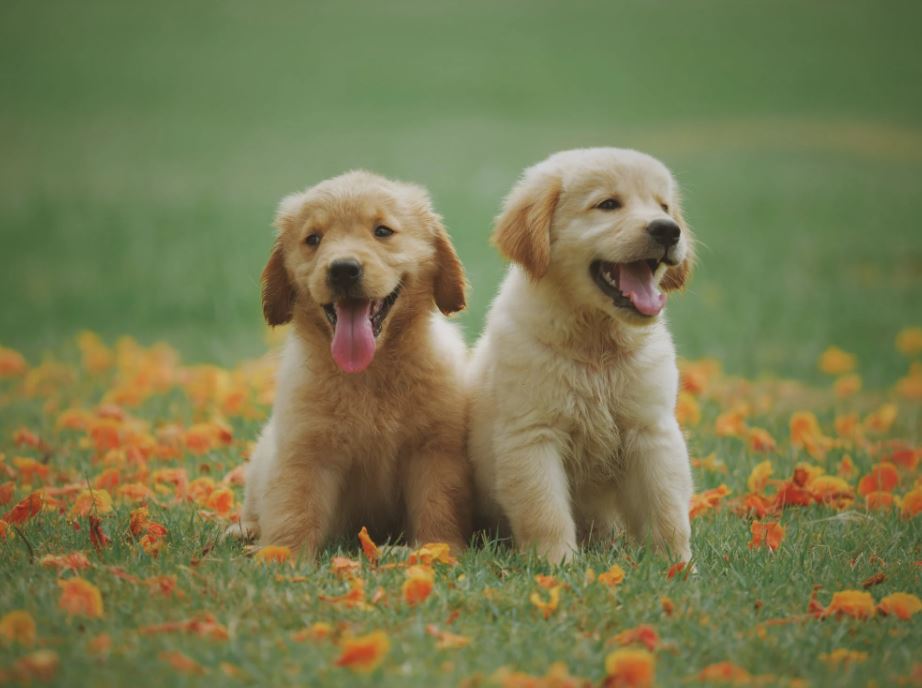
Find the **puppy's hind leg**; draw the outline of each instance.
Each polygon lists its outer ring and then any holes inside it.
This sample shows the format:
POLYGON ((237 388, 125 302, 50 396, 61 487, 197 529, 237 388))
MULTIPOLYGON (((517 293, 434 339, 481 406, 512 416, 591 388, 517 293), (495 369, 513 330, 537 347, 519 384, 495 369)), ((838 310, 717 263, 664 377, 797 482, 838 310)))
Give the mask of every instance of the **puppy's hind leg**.
POLYGON ((265 489, 266 476, 273 465, 275 460, 276 445, 274 430, 274 422, 271 418, 263 429, 253 450, 252 455, 244 470, 244 485, 245 489, 244 500, 240 513, 238 522, 231 525, 224 532, 224 538, 235 538, 249 542, 256 541, 260 537, 259 516, 259 495, 265 489))
POLYGON ((439 541, 448 543, 458 552, 466 547, 472 532, 472 506, 473 492, 471 468, 463 449, 463 438, 451 442, 429 443, 411 456, 406 468, 405 491, 409 539, 416 544, 439 541))
POLYGON ((257 541, 260 535, 260 531, 258 519, 247 510, 246 506, 244 506, 238 521, 228 526, 223 532, 222 539, 236 539, 247 543, 257 541))
POLYGON ((285 470, 272 474, 261 497, 259 523, 261 532, 259 545, 280 545, 289 547, 293 550, 303 550, 308 558, 315 559, 318 552, 329 536, 340 504, 343 475, 338 466, 319 461, 302 460, 286 461, 285 470))
POLYGON ((235 538, 245 542, 252 542, 259 539, 260 533, 258 514, 255 507, 255 489, 248 487, 245 492, 244 503, 237 523, 233 523, 224 530, 223 538, 235 538))

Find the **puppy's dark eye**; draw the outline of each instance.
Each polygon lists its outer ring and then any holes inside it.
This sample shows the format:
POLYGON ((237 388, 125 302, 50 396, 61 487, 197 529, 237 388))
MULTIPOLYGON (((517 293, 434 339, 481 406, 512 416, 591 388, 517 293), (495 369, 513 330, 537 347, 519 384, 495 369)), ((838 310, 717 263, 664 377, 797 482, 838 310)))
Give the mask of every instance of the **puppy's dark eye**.
POLYGON ((393 230, 383 225, 378 225, 374 230, 374 235, 379 238, 386 238, 394 234, 393 230))
POLYGON ((664 212, 668 213, 669 212, 669 208, 668 204, 664 203, 660 203, 660 206, 664 212))
POLYGON ((305 242, 308 246, 315 247, 320 243, 321 239, 321 235, 316 233, 312 233, 306 237, 305 242))
POLYGON ((606 210, 616 210, 622 208, 622 203, 618 199, 610 198, 603 201, 596 206, 597 209, 606 210))

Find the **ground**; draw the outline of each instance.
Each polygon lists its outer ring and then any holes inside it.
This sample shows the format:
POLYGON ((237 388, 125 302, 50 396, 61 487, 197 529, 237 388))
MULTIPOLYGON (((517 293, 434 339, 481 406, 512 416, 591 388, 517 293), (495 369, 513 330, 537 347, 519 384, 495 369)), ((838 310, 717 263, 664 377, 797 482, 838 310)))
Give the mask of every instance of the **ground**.
POLYGON ((694 573, 640 545, 597 543, 571 563, 555 569, 500 542, 479 540, 456 562, 436 543, 422 551, 364 552, 357 537, 330 548, 315 566, 289 551, 267 549, 256 555, 220 534, 234 521, 242 495, 241 466, 272 396, 274 359, 271 355, 232 368, 184 364, 166 344, 146 349, 126 337, 112 346, 86 332, 56 360, 30 367, 10 349, 1 350, 4 455, 0 455, 0 571, 5 583, 0 601, 0 679, 19 680, 45 671, 63 685, 115 684, 137 674, 154 684, 204 680, 265 684, 344 683, 361 678, 372 685, 458 685, 519 685, 517 671, 552 678, 565 667, 569 674, 598 684, 606 674, 606 658, 626 643, 632 659, 666 686, 724 672, 771 684, 884 683, 921 678, 915 651, 922 641, 918 594, 922 563, 922 477, 919 472, 919 401, 922 396, 922 328, 907 328, 886 355, 894 360, 916 357, 915 368, 892 389, 861 389, 860 365, 850 353, 830 347, 817 362, 830 381, 817 387, 790 380, 752 381, 727 375, 713 358, 685 363, 678 415, 689 435, 698 489, 692 501, 694 573), (348 653, 352 643, 368 642, 367 655, 348 653), (835 662, 837 651, 857 653, 835 662))
POLYGON ((658 684, 681 684, 723 660, 768 683, 804 679, 812 685, 912 682, 921 616, 902 621, 883 600, 895 593, 919 594, 922 517, 913 517, 920 443, 918 296, 922 273, 918 180, 922 171, 919 5, 908 2, 781 2, 769 8, 726 0, 693 3, 395 3, 128 5, 106 2, 36 4, 13 0, 0 8, 0 294, 0 518, 7 523, 0 548, 0 677, 16 682, 43 670, 59 685, 185 682, 431 684, 515 681, 515 670, 546 678, 552 663, 598 684, 620 632, 646 624, 651 654, 609 662, 611 672, 641 679, 654 666, 658 684), (474 547, 455 564, 435 563, 432 594, 412 606, 402 589, 427 591, 428 566, 407 573, 405 553, 389 553, 373 567, 354 540, 338 544, 318 564, 256 562, 238 545, 215 541, 243 496, 234 477, 272 401, 272 343, 260 321, 258 274, 270 250, 273 207, 284 194, 350 168, 363 167, 428 185, 465 264, 473 292, 460 324, 473 342, 504 266, 488 242, 491 219, 522 168, 563 147, 625 145, 656 154, 673 169, 684 191, 685 211, 701 243, 699 266, 686 293, 671 300, 667 313, 683 364, 685 391, 678 407, 696 463, 695 574, 666 576, 672 563, 639 546, 594 547, 558 571, 495 543, 474 547), (381 631, 369 645, 371 674, 336 665, 350 637, 381 631), (323 600, 350 590, 348 567, 333 556, 359 561, 365 605, 323 600), (78 552, 90 566, 74 572, 42 565, 43 558, 78 552), (756 522, 777 538, 779 548, 749 547, 756 522), (824 656, 841 648, 864 653, 843 666, 824 656))

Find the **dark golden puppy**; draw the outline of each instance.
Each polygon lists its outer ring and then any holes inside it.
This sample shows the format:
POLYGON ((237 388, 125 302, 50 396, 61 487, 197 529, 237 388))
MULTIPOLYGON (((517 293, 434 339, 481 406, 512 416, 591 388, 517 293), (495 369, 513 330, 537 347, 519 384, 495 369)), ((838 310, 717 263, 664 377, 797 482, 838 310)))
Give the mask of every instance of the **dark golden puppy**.
POLYGON ((411 542, 444 541, 461 548, 469 537, 470 467, 464 451, 465 400, 462 378, 467 349, 459 332, 443 316, 465 307, 465 284, 462 266, 424 189, 364 172, 350 172, 283 199, 277 215, 278 239, 263 273, 263 310, 269 324, 293 323, 282 357, 275 406, 248 466, 245 499, 239 533, 259 538, 259 543, 303 548, 311 557, 331 536, 352 535, 364 524, 379 538, 405 533, 411 542))

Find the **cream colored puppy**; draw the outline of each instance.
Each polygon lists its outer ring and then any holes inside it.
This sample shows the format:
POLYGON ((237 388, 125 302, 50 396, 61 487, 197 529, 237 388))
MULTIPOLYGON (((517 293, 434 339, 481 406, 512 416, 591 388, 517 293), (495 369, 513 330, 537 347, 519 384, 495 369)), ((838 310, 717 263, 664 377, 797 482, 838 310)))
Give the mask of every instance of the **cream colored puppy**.
POLYGON ((608 535, 621 524, 640 542, 648 538, 684 561, 690 558, 689 502, 692 484, 687 448, 674 414, 679 379, 674 348, 662 314, 667 292, 681 287, 688 277, 693 255, 693 238, 680 213, 677 186, 667 167, 648 155, 630 150, 599 148, 560 152, 528 169, 506 200, 492 240, 512 263, 488 316, 485 330, 474 351, 469 380, 473 394, 469 440, 481 510, 490 525, 508 523, 519 548, 534 549, 554 564, 568 558, 582 539, 608 535))

